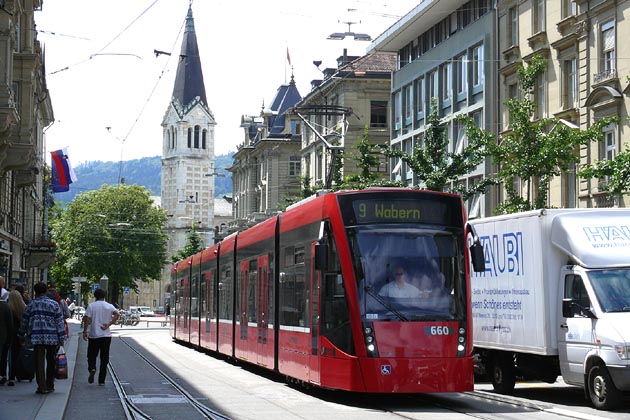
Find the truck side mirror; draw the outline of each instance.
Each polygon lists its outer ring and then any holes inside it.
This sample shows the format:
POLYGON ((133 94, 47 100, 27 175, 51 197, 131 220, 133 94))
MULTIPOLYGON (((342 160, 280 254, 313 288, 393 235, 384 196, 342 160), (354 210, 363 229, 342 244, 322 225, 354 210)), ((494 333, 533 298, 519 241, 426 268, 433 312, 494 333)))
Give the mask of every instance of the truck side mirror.
POLYGON ((485 258, 483 248, 480 242, 477 240, 470 247, 471 260, 472 262, 474 272, 485 272, 485 258))
POLYGON ((564 298, 562 301, 562 314, 564 318, 570 318, 574 317, 574 312, 573 299, 569 298, 564 298))
POLYGON ((315 269, 320 270, 325 270, 328 266, 327 262, 328 254, 328 245, 319 241, 314 247, 315 255, 314 261, 315 269))

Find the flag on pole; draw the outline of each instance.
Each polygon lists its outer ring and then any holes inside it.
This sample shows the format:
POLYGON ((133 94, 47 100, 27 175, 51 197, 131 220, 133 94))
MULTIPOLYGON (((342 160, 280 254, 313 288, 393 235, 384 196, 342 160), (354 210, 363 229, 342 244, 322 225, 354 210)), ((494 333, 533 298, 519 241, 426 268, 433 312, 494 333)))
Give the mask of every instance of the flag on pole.
POLYGON ((70 164, 66 148, 51 152, 52 180, 52 186, 53 192, 64 192, 69 191, 69 185, 73 182, 77 181, 77 178, 70 164))
POLYGON ((290 66, 291 64, 291 60, 288 48, 287 46, 287 60, 289 64, 290 66))

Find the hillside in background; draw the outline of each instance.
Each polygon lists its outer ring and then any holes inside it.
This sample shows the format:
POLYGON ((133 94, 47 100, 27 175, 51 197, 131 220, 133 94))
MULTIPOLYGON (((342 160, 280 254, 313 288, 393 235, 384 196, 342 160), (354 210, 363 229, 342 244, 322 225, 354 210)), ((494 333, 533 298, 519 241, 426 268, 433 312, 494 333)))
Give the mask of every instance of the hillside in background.
MULTIPOLYGON (((120 162, 106 162, 96 161, 83 163, 73 168, 78 180, 70 185, 70 191, 63 193, 55 193, 53 196, 56 203, 66 203, 72 201, 77 194, 98 189, 103 185, 117 185, 121 174, 127 185, 141 185, 149 190, 151 195, 159 196, 161 192, 161 156, 157 156, 120 162)), ((225 177, 215 177, 215 196, 220 196, 232 193, 232 186, 231 173, 223 169, 232 166, 233 151, 225 155, 216 156, 215 165, 219 173, 225 174, 225 177)))

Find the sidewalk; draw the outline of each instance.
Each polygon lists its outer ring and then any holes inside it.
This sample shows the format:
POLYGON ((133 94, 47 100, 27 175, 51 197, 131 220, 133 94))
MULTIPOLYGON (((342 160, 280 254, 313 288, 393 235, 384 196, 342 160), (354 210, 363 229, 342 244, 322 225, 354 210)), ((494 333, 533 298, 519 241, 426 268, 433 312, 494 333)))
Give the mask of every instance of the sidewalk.
POLYGON ((68 320, 71 338, 64 345, 68 361, 68 379, 55 380, 55 391, 49 394, 41 395, 35 393, 37 386, 35 379, 31 382, 25 381, 16 382, 14 387, 0 386, 0 420, 62 420, 70 392, 75 371, 78 343, 81 331, 80 321, 73 319, 68 320))

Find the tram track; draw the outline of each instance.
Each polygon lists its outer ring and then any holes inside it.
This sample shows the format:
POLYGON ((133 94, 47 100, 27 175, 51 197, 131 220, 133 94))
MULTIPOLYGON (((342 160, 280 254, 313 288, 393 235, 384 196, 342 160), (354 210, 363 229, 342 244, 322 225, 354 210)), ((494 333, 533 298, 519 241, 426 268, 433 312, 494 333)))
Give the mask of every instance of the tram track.
MULTIPOLYGON (((177 394, 175 398, 170 394, 171 399, 178 402, 184 402, 195 410, 202 418, 212 420, 231 420, 231 418, 217 411, 212 409, 201 403, 175 380, 135 348, 122 337, 118 339, 139 358, 140 358, 145 365, 153 369, 158 374, 162 381, 162 383, 166 383, 176 390, 177 394)), ((151 415, 141 408, 136 402, 134 396, 128 394, 125 389, 125 383, 119 376, 117 371, 110 362, 108 369, 128 420, 156 420, 155 416, 151 415)))

